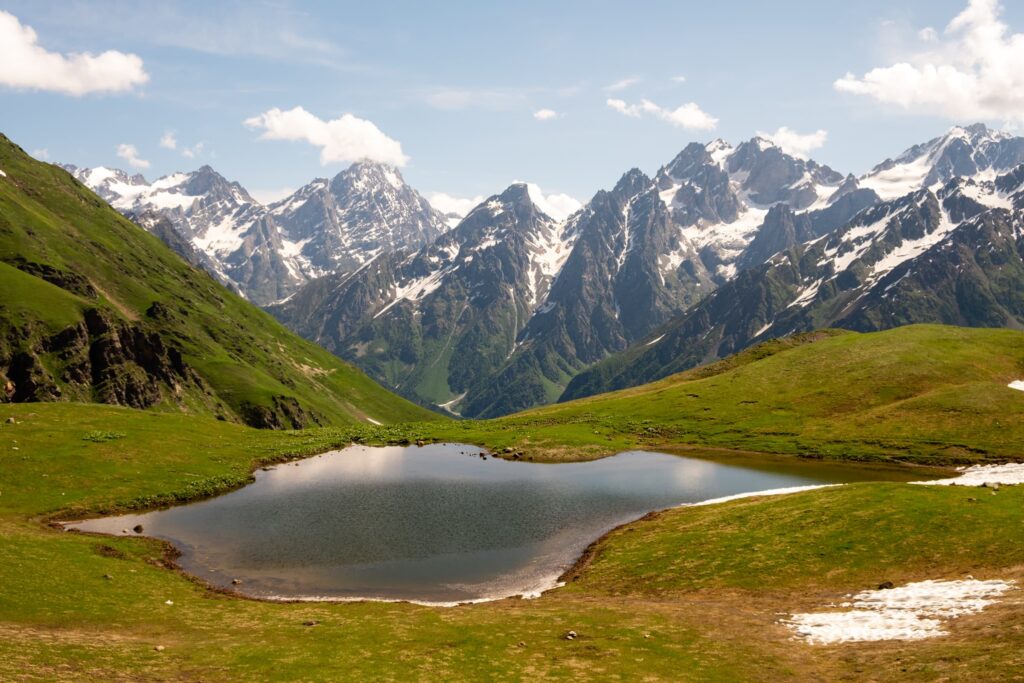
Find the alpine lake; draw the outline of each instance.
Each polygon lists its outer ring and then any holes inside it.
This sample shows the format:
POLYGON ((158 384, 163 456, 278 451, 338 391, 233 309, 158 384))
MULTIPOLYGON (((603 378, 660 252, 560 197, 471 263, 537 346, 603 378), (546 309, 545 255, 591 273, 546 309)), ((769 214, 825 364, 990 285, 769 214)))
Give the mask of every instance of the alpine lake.
POLYGON ((430 604, 453 604, 517 596, 532 597, 553 587, 590 544, 611 529, 656 510, 725 497, 784 488, 871 481, 921 479, 921 473, 781 458, 708 458, 633 451, 593 461, 555 464, 505 460, 493 457, 474 446, 450 443, 403 447, 355 446, 255 472, 255 483, 218 497, 156 511, 68 523, 66 529, 116 535, 144 535, 169 542, 181 553, 177 561, 183 570, 213 585, 252 597, 281 600, 404 600, 430 604))

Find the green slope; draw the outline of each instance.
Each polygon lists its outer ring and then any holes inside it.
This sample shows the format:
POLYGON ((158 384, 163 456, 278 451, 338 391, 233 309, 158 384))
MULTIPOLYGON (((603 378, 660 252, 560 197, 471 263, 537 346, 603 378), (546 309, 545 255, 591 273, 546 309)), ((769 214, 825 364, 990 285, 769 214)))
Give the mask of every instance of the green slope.
POLYGON ((1024 378, 1024 331, 919 325, 868 334, 828 331, 768 342, 726 359, 643 386, 533 410, 492 421, 444 424, 428 429, 440 438, 467 438, 524 449, 537 457, 564 458, 596 457, 637 445, 653 448, 688 446, 724 448, 820 457, 952 463, 1024 457, 1024 393, 1007 388, 1009 382, 1024 378))
POLYGON ((373 420, 384 422, 432 418, 432 414, 386 391, 352 366, 289 332, 270 317, 181 260, 153 236, 128 221, 60 168, 33 160, 6 138, 0 140, 0 245, 0 400, 21 401, 75 400, 204 414, 265 427, 299 427, 373 420))

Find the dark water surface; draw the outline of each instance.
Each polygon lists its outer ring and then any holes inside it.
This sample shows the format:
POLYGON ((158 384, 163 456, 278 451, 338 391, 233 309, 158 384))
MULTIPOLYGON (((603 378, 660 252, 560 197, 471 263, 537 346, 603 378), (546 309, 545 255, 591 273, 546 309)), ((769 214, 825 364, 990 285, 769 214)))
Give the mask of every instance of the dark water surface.
POLYGON ((366 598, 456 602, 534 593, 549 588, 593 540, 608 530, 653 510, 736 494, 795 486, 907 477, 889 472, 815 463, 742 461, 721 462, 649 452, 630 452, 587 463, 545 464, 478 458, 479 448, 455 444, 439 444, 422 447, 352 447, 257 473, 253 484, 214 499, 144 514, 89 520, 68 526, 85 531, 124 534, 140 523, 145 535, 167 540, 183 552, 179 562, 185 570, 216 585, 231 586, 232 579, 242 580, 236 589, 253 596, 285 598, 366 598))

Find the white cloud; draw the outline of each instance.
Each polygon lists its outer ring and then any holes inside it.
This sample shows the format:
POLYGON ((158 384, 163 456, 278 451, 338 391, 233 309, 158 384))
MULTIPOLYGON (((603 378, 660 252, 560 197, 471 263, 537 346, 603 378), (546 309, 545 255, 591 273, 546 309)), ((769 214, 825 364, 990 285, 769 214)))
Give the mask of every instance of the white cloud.
POLYGON ((486 199, 484 196, 477 196, 470 198, 462 198, 441 192, 428 193, 426 197, 431 205, 440 212, 447 215, 453 214, 460 217, 467 215, 470 211, 486 199))
POLYGON ((192 159, 198 156, 203 152, 205 144, 203 142, 199 142, 192 146, 182 149, 181 153, 184 158, 192 159))
POLYGON ((138 151, 135 145, 129 144, 120 144, 117 148, 117 156, 127 162, 132 168, 141 169, 146 169, 150 167, 150 162, 139 157, 138 151))
POLYGON ((160 139, 159 146, 166 149, 175 150, 177 147, 177 141, 175 135, 172 131, 166 131, 160 139))
POLYGON ((560 117, 559 113, 551 109, 544 108, 534 112, 532 117, 539 121, 546 121, 555 119, 560 117))
POLYGON ((545 194, 536 183, 526 183, 530 198, 539 209, 552 218, 559 221, 563 220, 582 207, 581 202, 568 194, 560 193, 545 194))
MULTIPOLYGON (((539 209, 552 218, 561 221, 579 209, 583 204, 569 194, 559 193, 546 194, 536 183, 526 183, 516 179, 513 183, 522 183, 526 184, 530 198, 539 209)), ((453 214, 462 218, 487 199, 483 196, 477 196, 469 198, 460 198, 440 191, 426 194, 427 199, 434 208, 447 215, 453 214)))
POLYGON ((686 76, 682 75, 678 75, 671 78, 672 82, 680 84, 685 83, 687 79, 686 76))
POLYGON ((603 87, 606 92, 616 92, 627 89, 641 82, 641 79, 637 77, 628 77, 630 78, 625 78, 603 87))
POLYGON ((272 189, 266 189, 250 190, 250 195, 262 204, 267 205, 288 197, 295 192, 295 188, 287 187, 272 189))
MULTIPOLYGON (((997 0, 969 0, 967 7, 948 24, 941 37, 936 34, 928 49, 913 52, 894 64, 873 69, 859 77, 850 73, 834 82, 834 86, 838 91, 871 97, 880 102, 897 106, 904 110, 943 116, 954 119, 989 120, 998 119, 1017 124, 1024 122, 1024 34, 1012 33, 1000 19, 1002 8, 997 0)), ((927 41, 931 35, 925 29, 918 36, 927 41)))
POLYGON ((939 37, 937 31, 932 27, 926 27, 918 31, 918 36, 919 39, 925 42, 936 42, 939 37))
POLYGON ((771 141, 785 152, 796 157, 807 158, 810 152, 823 146, 827 140, 828 132, 822 128, 812 133, 801 134, 783 125, 773 133, 758 132, 757 135, 771 141))
POLYGON ((142 59, 135 55, 109 50, 97 55, 86 53, 73 53, 66 55, 48 51, 37 44, 38 36, 32 28, 21 24, 17 17, 0 9, 0 84, 14 88, 55 92, 76 96, 92 93, 117 92, 129 90, 148 81, 142 59))
POLYGON ((32 151, 31 156, 39 160, 44 161, 48 161, 50 158, 50 154, 47 148, 41 148, 32 151))
POLYGON ((409 158, 402 152, 400 143, 386 135, 370 121, 346 113, 337 119, 324 121, 299 106, 286 111, 274 108, 244 121, 244 125, 255 130, 263 130, 259 139, 276 140, 303 141, 320 148, 320 162, 324 165, 334 162, 350 162, 365 159, 404 167, 409 158))
POLYGON ((628 104, 620 99, 607 99, 607 106, 624 115, 635 118, 639 118, 645 114, 649 114, 666 121, 677 127, 700 130, 713 130, 717 125, 718 119, 703 111, 696 103, 692 102, 680 106, 673 110, 666 109, 645 98, 638 104, 628 104))

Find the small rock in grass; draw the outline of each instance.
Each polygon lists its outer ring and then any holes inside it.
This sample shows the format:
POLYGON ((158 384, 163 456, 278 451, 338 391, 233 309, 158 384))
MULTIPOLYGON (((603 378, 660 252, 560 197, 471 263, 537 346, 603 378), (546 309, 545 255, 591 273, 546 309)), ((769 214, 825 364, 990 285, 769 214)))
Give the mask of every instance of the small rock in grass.
POLYGON ((514 449, 511 447, 507 447, 502 451, 505 453, 512 453, 514 449))
POLYGON ((16 421, 14 417, 12 416, 13 417, 8 417, 6 421, 6 424, 16 424, 16 421))
POLYGON ((528 644, 524 641, 519 641, 518 646, 518 647, 523 648, 525 648, 527 645, 528 644))
POLYGON ((891 581, 884 581, 878 585, 878 590, 888 590, 894 588, 894 583, 891 581))
POLYGON ((108 574, 104 574, 103 577, 105 580, 109 580, 108 581, 113 579, 112 575, 108 574))
POLYGON ((166 600, 164 604, 170 606, 171 606, 175 603, 173 601, 168 599, 169 600, 166 600))
POLYGON ((571 630, 565 634, 564 639, 569 640, 573 640, 578 637, 576 636, 578 635, 575 631, 571 630))
POLYGON ((165 646, 161 645, 158 645, 154 647, 154 650, 158 652, 161 652, 165 650, 165 646))
POLYGON ((242 583, 243 582, 239 579, 235 578, 236 579, 232 579, 231 583, 234 585, 238 585, 242 583))
POLYGON ((303 626, 310 627, 315 626, 319 624, 319 621, 315 620, 308 620, 303 622, 303 626))
POLYGON ((144 529, 143 525, 139 524, 138 524, 133 527, 133 531, 138 534, 142 533, 144 529))

